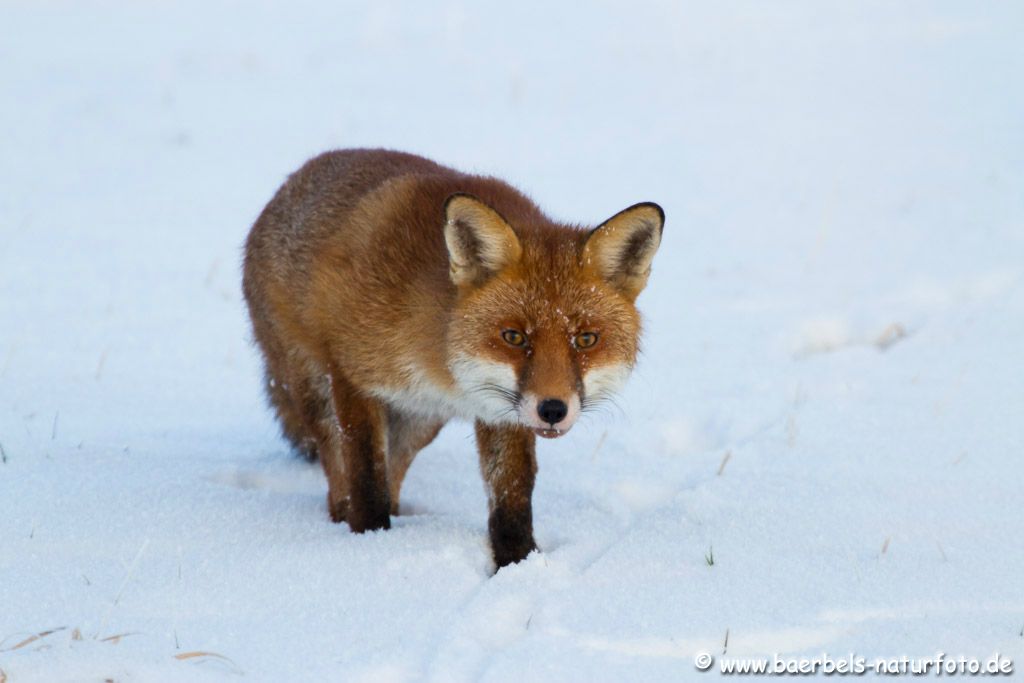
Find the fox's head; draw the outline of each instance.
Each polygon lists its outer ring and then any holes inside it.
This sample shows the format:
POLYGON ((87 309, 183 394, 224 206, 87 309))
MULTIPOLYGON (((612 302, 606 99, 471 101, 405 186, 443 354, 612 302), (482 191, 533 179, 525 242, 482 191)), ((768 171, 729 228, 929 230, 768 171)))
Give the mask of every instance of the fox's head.
POLYGON ((663 230, 664 212, 654 203, 635 204, 589 232, 538 221, 512 226, 495 210, 472 195, 456 194, 447 199, 445 234, 452 280, 457 287, 457 299, 448 331, 449 367, 460 389, 475 402, 478 417, 486 422, 513 422, 531 427, 538 435, 552 439, 570 430, 582 411, 596 405, 620 387, 635 364, 641 320, 633 302, 645 285, 663 230))

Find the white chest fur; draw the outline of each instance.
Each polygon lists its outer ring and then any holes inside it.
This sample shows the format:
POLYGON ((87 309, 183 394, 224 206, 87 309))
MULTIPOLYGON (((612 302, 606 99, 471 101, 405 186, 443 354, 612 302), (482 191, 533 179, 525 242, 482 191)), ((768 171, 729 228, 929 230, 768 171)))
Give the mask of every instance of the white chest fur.
POLYGON ((516 392, 516 380, 514 371, 508 365, 461 354, 451 360, 449 368, 455 381, 452 385, 442 386, 433 381, 421 370, 415 367, 408 368, 401 384, 397 387, 372 387, 370 391, 373 395, 399 411, 431 419, 446 420, 456 417, 471 419, 481 419, 490 423, 503 422, 518 422, 515 406, 492 388, 497 387, 509 392, 516 392))

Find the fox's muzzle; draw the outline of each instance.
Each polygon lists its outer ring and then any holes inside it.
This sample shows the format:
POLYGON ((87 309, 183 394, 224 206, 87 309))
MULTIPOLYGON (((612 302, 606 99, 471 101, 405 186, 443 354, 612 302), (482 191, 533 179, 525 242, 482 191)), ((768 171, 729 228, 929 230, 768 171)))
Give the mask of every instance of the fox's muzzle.
POLYGON ((520 416, 523 423, 532 428, 535 434, 544 438, 556 438, 565 434, 573 426, 580 412, 580 401, 577 395, 573 394, 568 401, 552 397, 539 398, 532 395, 524 395, 520 410, 520 416))

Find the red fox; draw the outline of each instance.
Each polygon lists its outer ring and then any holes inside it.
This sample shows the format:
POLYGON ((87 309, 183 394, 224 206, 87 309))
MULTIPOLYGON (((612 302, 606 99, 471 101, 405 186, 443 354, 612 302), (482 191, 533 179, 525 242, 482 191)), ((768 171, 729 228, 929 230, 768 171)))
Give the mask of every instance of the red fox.
POLYGON ((474 420, 481 469, 489 500, 489 534, 496 567, 520 561, 534 549, 531 500, 536 470, 535 437, 555 438, 566 433, 582 413, 618 388, 630 373, 637 355, 640 320, 634 301, 645 285, 662 235, 665 214, 656 203, 636 203, 589 231, 552 222, 527 196, 498 179, 462 173, 415 155, 385 150, 354 149, 329 152, 314 158, 288 178, 254 223, 246 243, 243 285, 256 339, 266 363, 266 390, 286 436, 298 450, 321 461, 328 483, 328 511, 333 522, 346 521, 354 532, 388 528, 397 509, 403 479, 416 454, 432 441, 446 422, 456 417, 474 420))

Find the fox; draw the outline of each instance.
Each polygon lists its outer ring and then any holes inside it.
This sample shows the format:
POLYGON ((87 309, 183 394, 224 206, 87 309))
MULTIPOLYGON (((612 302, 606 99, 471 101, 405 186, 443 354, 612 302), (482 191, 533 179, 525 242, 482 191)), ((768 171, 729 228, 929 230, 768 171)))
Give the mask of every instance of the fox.
POLYGON ((652 201, 634 204, 592 228, 556 222, 519 190, 495 177, 463 173, 417 155, 382 149, 345 149, 317 155, 289 176, 259 215, 244 244, 243 287, 255 341, 265 364, 265 391, 286 438, 298 452, 321 463, 328 485, 327 510, 333 523, 346 522, 353 533, 387 529, 398 510, 403 479, 417 454, 454 418, 473 421, 480 468, 488 499, 488 534, 496 570, 522 560, 537 548, 533 533, 532 496, 537 470, 536 437, 551 439, 567 434, 583 413, 620 390, 636 363, 642 323, 634 302, 647 283, 666 219, 663 209, 652 201))

